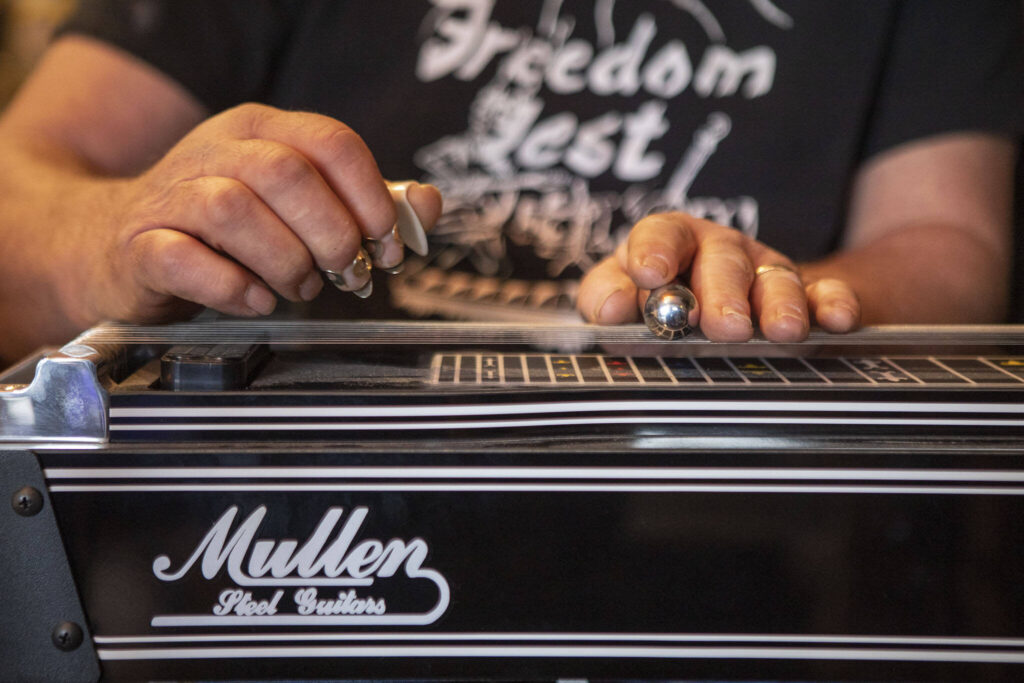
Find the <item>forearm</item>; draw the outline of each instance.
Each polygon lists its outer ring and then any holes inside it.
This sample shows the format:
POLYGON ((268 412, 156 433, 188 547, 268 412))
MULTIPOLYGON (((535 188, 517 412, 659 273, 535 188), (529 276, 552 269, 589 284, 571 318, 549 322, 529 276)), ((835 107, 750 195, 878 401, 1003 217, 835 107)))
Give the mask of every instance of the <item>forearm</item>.
POLYGON ((801 269, 807 283, 824 278, 844 279, 857 294, 862 304, 862 323, 867 324, 904 324, 925 323, 940 324, 997 323, 1003 321, 1007 307, 1011 253, 1009 243, 997 246, 992 240, 978 239, 978 231, 954 225, 921 223, 894 230, 869 243, 841 251, 820 261, 804 264, 801 269))
MULTIPOLYGON (((0 118, 0 244, 3 250, 0 272, 0 359, 10 362, 41 344, 60 343, 101 316, 91 304, 124 285, 112 274, 125 268, 104 268, 114 257, 108 243, 117 223, 115 212, 125 203, 119 197, 126 183, 116 178, 138 175, 157 161, 172 144, 205 117, 201 106, 172 81, 132 57, 91 39, 64 37, 53 45, 0 118)), ((117 316, 117 309, 103 312, 102 317, 117 316)))
POLYGON ((900 323, 1002 323, 1007 306, 1009 274, 1011 265, 1014 145, 1010 140, 995 135, 965 132, 932 137, 901 145, 875 157, 861 169, 852 190, 844 246, 831 257, 805 267, 808 279, 831 277, 845 280, 861 298, 865 324, 900 323))
POLYGON ((83 244, 82 237, 86 223, 103 223, 113 203, 102 200, 115 191, 117 181, 93 174, 82 161, 66 151, 21 139, 14 131, 0 127, 0 158, 4 159, 0 174, 0 242, 3 246, 3 266, 0 271, 0 360, 11 362, 41 345, 62 343, 93 321, 90 310, 73 296, 84 280, 91 278, 88 254, 97 254, 97 244, 83 244))

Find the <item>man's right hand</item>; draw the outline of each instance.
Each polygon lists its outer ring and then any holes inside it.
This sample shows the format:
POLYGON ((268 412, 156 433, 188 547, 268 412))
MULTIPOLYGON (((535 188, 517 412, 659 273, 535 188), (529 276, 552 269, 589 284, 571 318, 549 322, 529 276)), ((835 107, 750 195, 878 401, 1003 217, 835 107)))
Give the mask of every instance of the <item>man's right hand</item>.
MULTIPOLYGON (((321 269, 341 273, 345 289, 358 290, 367 280, 354 266, 363 239, 381 240, 384 253, 394 255, 395 206, 369 149, 353 130, 333 119, 315 114, 288 112, 250 103, 227 111, 203 122, 178 142, 161 160, 136 178, 115 182, 105 200, 111 210, 103 223, 93 223, 92 234, 79 234, 84 262, 79 282, 70 277, 65 297, 82 300, 68 308, 83 314, 82 325, 105 319, 150 322, 181 318, 199 305, 242 317, 271 313, 277 300, 271 290, 292 301, 310 301, 322 289, 321 269)), ((428 230, 436 220, 441 206, 440 194, 432 186, 412 185, 407 197, 428 230)))

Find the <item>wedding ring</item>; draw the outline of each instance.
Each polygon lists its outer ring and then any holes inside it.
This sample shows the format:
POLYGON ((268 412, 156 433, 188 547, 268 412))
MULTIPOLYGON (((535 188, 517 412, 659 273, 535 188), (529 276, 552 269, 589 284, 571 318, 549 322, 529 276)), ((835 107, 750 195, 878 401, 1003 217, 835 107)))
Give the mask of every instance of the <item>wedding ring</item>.
POLYGON ((756 268, 755 277, 759 277, 767 273, 775 271, 783 271, 799 277, 799 273, 794 268, 784 264, 770 264, 766 265, 762 265, 756 268))

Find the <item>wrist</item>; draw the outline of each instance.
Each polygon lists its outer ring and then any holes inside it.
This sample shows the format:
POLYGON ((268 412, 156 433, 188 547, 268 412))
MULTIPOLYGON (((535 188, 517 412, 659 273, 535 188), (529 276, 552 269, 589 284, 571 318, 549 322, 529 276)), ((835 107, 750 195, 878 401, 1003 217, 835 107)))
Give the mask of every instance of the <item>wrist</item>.
POLYGON ((121 274, 114 266, 120 211, 124 203, 127 183, 121 179, 82 179, 70 184, 59 216, 53 223, 53 251, 48 260, 46 277, 53 285, 56 308, 69 327, 77 332, 104 320, 118 318, 110 306, 126 283, 119 282, 121 274))

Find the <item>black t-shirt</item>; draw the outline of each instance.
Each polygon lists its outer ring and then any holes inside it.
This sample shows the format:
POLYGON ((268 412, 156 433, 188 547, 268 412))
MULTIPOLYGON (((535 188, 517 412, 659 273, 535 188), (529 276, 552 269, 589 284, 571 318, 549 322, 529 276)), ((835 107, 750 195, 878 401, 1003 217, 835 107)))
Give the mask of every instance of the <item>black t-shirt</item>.
POLYGON ((349 124, 366 139, 386 177, 424 179, 442 187, 447 214, 431 238, 443 261, 487 274, 527 278, 576 276, 611 250, 628 226, 654 210, 679 209, 736 227, 799 260, 821 257, 839 243, 852 175, 869 156, 909 140, 952 131, 989 131, 1015 136, 1020 115, 1019 4, 1016 0, 720 0, 374 0, 86 0, 64 30, 88 33, 131 51, 179 81, 214 112, 248 100, 329 114, 349 124))

